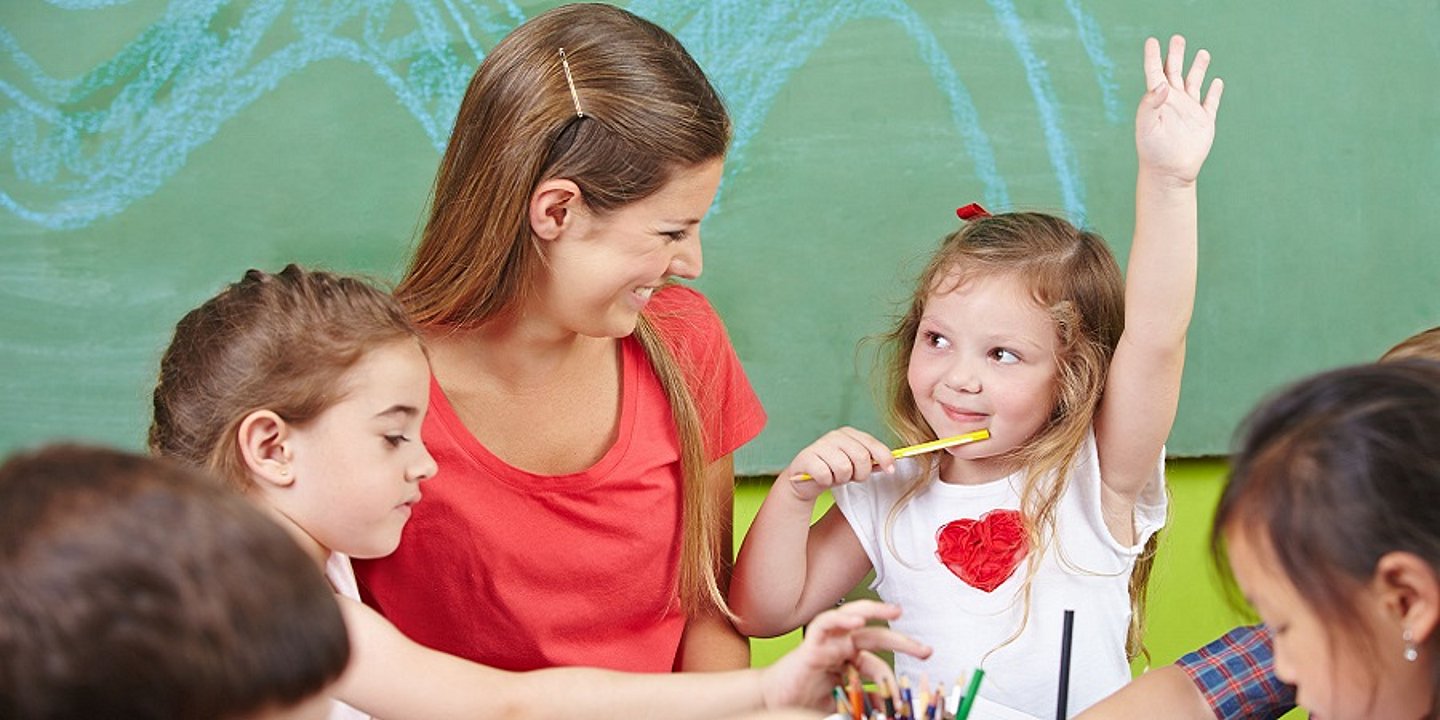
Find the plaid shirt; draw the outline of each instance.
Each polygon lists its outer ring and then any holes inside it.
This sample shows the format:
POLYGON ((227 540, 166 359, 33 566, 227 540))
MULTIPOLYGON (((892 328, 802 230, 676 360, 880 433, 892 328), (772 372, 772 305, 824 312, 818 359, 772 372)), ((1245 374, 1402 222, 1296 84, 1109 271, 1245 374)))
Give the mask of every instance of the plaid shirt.
POLYGON ((1180 658, 1176 664, 1194 681, 1219 720, 1278 718, 1295 706, 1295 689, 1279 681, 1274 674, 1273 650, 1268 632, 1263 625, 1236 628, 1205 646, 1180 658))

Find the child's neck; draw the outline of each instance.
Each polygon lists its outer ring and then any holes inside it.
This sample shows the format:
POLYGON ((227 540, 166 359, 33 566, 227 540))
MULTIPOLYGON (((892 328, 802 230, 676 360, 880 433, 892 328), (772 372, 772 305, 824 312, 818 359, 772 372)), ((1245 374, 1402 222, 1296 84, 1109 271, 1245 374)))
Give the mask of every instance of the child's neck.
POLYGON ((276 507, 270 502, 254 493, 247 493, 247 498, 281 526, 319 566, 323 570, 332 552, 280 509, 276 507))

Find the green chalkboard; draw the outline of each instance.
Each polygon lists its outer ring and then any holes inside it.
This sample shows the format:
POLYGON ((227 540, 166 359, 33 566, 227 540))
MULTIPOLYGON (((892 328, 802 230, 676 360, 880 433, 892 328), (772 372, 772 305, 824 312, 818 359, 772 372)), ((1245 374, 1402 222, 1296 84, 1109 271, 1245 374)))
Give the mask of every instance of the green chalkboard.
MULTIPOLYGON (((817 435, 841 423, 880 430, 859 339, 883 328, 923 255, 954 224, 953 207, 969 202, 1063 213, 1108 236, 1123 262, 1131 228, 1134 164, 1131 124, 1143 37, 1181 31, 1214 52, 1214 72, 1228 81, 1218 140, 1201 182, 1201 277, 1173 455, 1223 454, 1236 421, 1268 389, 1313 370, 1373 358, 1395 340, 1440 321, 1440 97, 1432 89, 1440 61, 1440 4, 1425 2, 1275 4, 1245 1, 1018 0, 637 0, 628 6, 680 35, 725 95, 736 119, 736 140, 718 200, 704 227, 706 270, 698 285, 718 306, 771 419, 767 431, 736 458, 741 473, 774 471, 817 435)), ((141 446, 154 364, 176 318, 245 269, 295 261, 395 280, 414 240, 441 145, 469 73, 500 36, 549 5, 471 0, 354 0, 348 3, 259 0, 8 0, 0 5, 0 364, 4 386, 0 451, 64 436, 141 446)))

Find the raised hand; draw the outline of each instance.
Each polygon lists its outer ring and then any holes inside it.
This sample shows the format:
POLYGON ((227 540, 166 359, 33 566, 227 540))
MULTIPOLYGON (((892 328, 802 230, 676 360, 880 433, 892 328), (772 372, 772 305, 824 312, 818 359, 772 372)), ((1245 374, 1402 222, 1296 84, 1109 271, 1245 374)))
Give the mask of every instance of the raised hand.
POLYGON ((1194 182, 1210 150, 1214 138, 1216 118, 1224 88, 1223 81, 1216 77, 1202 98, 1202 90, 1211 55, 1204 49, 1197 51, 1188 73, 1182 74, 1185 55, 1185 39, 1178 34, 1170 39, 1168 53, 1162 66, 1158 39, 1147 38, 1144 48, 1144 72, 1148 90, 1139 103, 1136 119, 1136 145, 1142 172, 1152 171, 1185 183, 1194 182))
POLYGON ((762 683, 766 707, 771 709, 790 706, 824 707, 848 665, 856 667, 862 676, 894 682, 893 672, 887 663, 872 652, 879 650, 901 652, 923 659, 931 655, 931 648, 904 635, 884 627, 866 625, 869 620, 893 620, 901 614, 900 607, 871 600, 856 600, 819 614, 808 626, 801 645, 766 670, 762 683))
POLYGON ((843 427, 826 434, 800 452, 779 476, 780 480, 789 482, 792 490, 799 499, 808 501, 814 499, 829 487, 849 482, 866 480, 877 465, 880 471, 888 471, 893 468, 894 458, 886 445, 867 433, 850 427, 843 427))

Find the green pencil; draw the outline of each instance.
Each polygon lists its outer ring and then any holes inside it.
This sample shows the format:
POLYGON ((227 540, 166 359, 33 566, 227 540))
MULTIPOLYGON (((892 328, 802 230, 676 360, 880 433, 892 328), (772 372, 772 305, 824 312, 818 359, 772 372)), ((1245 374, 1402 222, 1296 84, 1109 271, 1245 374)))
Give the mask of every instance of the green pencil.
POLYGON ((982 669, 977 668, 971 676, 966 693, 962 699, 954 720, 966 720, 970 712, 984 674, 982 669))

